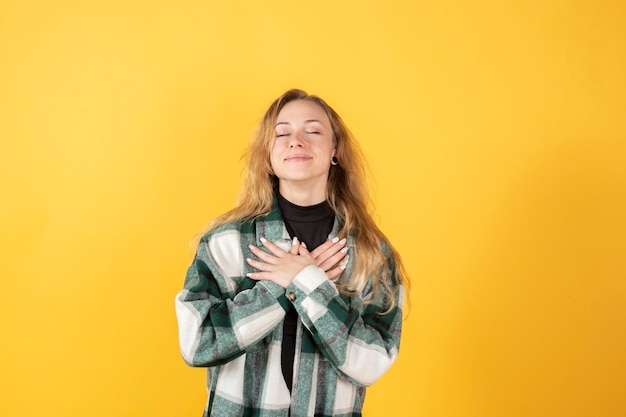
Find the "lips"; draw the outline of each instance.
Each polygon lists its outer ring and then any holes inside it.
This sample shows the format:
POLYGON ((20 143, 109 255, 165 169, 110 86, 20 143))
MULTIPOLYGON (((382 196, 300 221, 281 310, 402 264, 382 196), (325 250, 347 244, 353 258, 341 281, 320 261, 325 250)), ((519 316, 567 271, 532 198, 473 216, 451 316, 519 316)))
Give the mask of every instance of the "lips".
POLYGON ((303 161, 307 161, 311 159, 312 159, 312 157, 308 155, 304 154, 293 154, 295 155, 290 155, 285 158, 285 161, 298 162, 303 161))

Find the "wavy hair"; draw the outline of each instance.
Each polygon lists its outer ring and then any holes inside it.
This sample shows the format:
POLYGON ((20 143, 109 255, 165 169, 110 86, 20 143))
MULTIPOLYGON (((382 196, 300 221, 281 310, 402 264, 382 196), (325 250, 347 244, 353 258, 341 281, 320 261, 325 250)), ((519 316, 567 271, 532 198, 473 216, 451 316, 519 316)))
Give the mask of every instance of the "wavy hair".
POLYGON ((336 149, 335 155, 340 163, 330 168, 327 187, 327 200, 338 218, 341 226, 339 234, 343 236, 351 235, 355 246, 351 277, 344 277, 336 282, 338 290, 346 295, 359 295, 369 284, 373 293, 372 301, 382 296, 388 300, 388 312, 395 307, 399 283, 408 288, 409 283, 400 256, 374 222, 372 215, 372 206, 366 183, 364 159, 361 150, 353 136, 338 114, 321 98, 298 89, 290 89, 273 102, 267 110, 258 126, 245 155, 244 175, 237 202, 236 207, 216 219, 209 225, 209 229, 231 222, 252 220, 257 217, 267 215, 271 211, 278 184, 278 179, 271 168, 270 155, 275 137, 275 125, 279 112, 287 103, 297 100, 306 100, 316 103, 325 111, 331 123, 336 149))

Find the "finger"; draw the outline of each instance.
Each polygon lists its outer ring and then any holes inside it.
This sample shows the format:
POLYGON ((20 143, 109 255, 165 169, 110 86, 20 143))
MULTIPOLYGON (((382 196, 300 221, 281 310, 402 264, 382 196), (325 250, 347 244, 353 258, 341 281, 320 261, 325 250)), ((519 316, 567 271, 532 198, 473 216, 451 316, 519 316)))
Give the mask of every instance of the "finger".
POLYGON ((300 246, 299 252, 298 254, 300 259, 301 259, 307 264, 313 265, 317 265, 315 260, 311 255, 308 249, 304 243, 303 242, 300 246))
POLYGON ((345 265, 341 265, 328 271, 326 271, 326 275, 329 280, 334 280, 339 277, 346 267, 345 265))
POLYGON ((327 265, 327 269, 344 256, 347 251, 346 245, 346 239, 341 239, 341 240, 328 249, 323 253, 318 256, 315 260, 318 266, 323 265, 321 264, 327 265), (335 260, 335 262, 329 262, 329 260, 335 260))
POLYGON ((311 255, 315 258, 316 258, 330 248, 336 243, 340 240, 336 236, 333 240, 328 240, 316 248, 312 251, 311 250, 311 255))
POLYGON ((344 248, 332 256, 317 265, 319 267, 325 271, 329 270, 331 268, 347 256, 348 248, 344 248))
POLYGON ((268 249, 273 254, 278 257, 281 257, 288 253, 270 241, 265 238, 261 237, 260 240, 264 247, 268 249))
POLYGON ((258 281, 259 280, 270 280, 271 276, 269 272, 250 272, 245 275, 251 279, 258 281))
POLYGON ((297 237, 294 237, 292 241, 292 245, 290 249, 290 253, 294 255, 296 255, 299 253, 299 249, 300 243, 297 237))
POLYGON ((326 249, 315 256, 312 256, 319 262, 323 262, 341 250, 346 244, 346 237, 340 240, 337 237, 330 241, 332 244, 326 247, 326 249))
POLYGON ((298 254, 300 255, 304 255, 311 256, 311 254, 308 250, 305 243, 303 241, 299 246, 298 250, 298 254))
POLYGON ((257 247, 253 245, 249 245, 249 248, 253 254, 262 260, 267 263, 274 264, 277 262, 277 257, 264 251, 257 247))
POLYGON ((246 262, 251 266, 256 269, 260 271, 269 272, 273 270, 273 265, 272 265, 268 263, 258 261, 250 258, 246 258, 246 262))

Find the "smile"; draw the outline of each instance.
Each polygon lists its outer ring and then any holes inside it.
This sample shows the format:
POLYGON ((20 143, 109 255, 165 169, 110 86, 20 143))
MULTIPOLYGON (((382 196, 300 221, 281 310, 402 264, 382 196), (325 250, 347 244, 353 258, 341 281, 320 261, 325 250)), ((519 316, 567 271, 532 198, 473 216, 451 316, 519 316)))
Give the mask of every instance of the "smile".
POLYGON ((299 155, 291 155, 285 158, 285 161, 296 162, 308 161, 308 160, 312 159, 312 157, 307 155, 303 155, 297 154, 299 155))

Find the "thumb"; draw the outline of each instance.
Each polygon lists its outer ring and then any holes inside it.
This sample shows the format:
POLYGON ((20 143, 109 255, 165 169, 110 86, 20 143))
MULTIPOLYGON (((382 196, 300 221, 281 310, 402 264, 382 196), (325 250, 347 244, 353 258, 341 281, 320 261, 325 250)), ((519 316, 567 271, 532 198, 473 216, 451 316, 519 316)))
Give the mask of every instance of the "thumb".
POLYGON ((289 252, 291 254, 296 255, 299 253, 299 249, 301 245, 297 237, 294 237, 292 241, 292 245, 289 252))
POLYGON ((299 249, 298 254, 301 255, 310 255, 310 253, 307 248, 305 243, 303 242, 299 245, 299 249))

